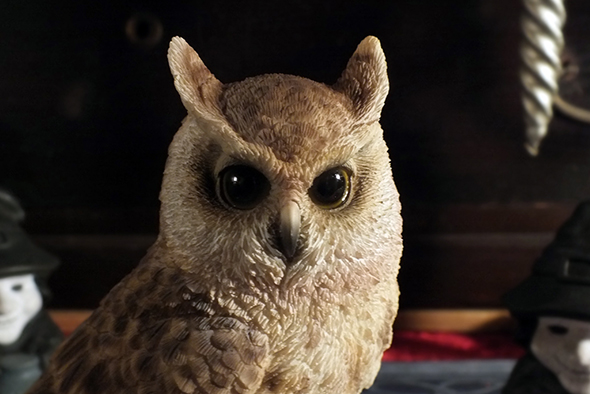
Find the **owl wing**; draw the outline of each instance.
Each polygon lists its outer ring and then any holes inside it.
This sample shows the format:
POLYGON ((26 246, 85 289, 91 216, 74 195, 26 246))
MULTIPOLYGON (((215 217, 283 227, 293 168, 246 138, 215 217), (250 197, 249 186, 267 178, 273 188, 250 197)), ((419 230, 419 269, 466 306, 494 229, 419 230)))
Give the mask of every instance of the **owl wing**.
MULTIPOLYGON (((260 386, 268 364, 268 343, 267 336, 249 328, 235 318, 227 317, 214 317, 195 322, 196 327, 186 330, 174 330, 175 336, 170 340, 164 340, 161 349, 161 358, 170 374, 167 387, 178 389, 183 393, 232 394, 243 394, 255 392, 260 386)), ((145 370, 140 372, 148 380, 152 372, 145 370)))
MULTIPOLYGON (((165 303, 168 307, 152 307, 132 316, 129 308, 124 308, 125 297, 108 297, 107 302, 98 310, 58 349, 48 369, 28 394, 102 394, 159 393, 247 394, 255 392, 260 386, 269 363, 268 350, 268 339, 266 335, 250 327, 242 320, 224 313, 209 302, 197 302, 204 299, 202 295, 183 292, 182 302, 165 303)), ((143 294, 136 292, 133 298, 143 294)))

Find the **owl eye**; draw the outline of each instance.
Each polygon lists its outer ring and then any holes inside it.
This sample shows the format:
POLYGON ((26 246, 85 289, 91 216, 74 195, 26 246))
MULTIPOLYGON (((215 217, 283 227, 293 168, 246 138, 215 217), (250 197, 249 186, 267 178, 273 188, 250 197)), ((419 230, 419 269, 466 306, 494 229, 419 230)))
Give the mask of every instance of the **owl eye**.
POLYGON ((351 186, 350 181, 350 175, 349 170, 343 167, 337 167, 326 171, 314 179, 312 186, 309 190, 309 194, 313 202, 321 208, 326 209, 334 209, 343 205, 347 200, 350 194, 350 190, 351 186))
POLYGON ((217 191, 220 198, 228 205, 234 208, 242 210, 248 210, 253 208, 257 205, 267 196, 270 189, 270 184, 266 177, 254 168, 244 165, 235 165, 224 168, 219 174, 217 191))

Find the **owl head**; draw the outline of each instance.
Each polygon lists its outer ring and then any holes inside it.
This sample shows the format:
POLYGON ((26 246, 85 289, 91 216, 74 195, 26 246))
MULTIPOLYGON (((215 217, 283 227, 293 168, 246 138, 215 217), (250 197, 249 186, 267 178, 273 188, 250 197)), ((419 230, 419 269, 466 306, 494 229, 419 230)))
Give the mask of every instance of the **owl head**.
POLYGON ((389 87, 384 54, 376 37, 368 37, 360 43, 337 82, 330 86, 297 76, 278 74, 263 75, 225 84, 216 79, 193 49, 180 37, 171 40, 168 56, 175 86, 188 113, 170 146, 161 193, 160 241, 181 268, 214 282, 254 281, 263 286, 295 286, 322 278, 349 278, 360 273, 378 276, 381 269, 396 272, 401 250, 401 223, 399 199, 392 177, 388 154, 379 120, 389 87))

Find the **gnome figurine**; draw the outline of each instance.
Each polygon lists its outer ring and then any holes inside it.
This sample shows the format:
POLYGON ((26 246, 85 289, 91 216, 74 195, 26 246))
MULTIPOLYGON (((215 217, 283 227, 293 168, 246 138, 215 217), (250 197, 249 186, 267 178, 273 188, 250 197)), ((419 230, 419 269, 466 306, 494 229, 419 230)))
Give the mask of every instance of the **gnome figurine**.
POLYGON ((38 378, 48 362, 50 356, 63 338, 62 333, 43 308, 43 303, 50 295, 47 283, 48 275, 60 264, 56 258, 33 244, 19 225, 24 218, 24 212, 15 197, 0 189, 0 394, 21 394, 38 378))
POLYGON ((519 321, 521 341, 527 346, 527 353, 518 361, 502 394, 534 394, 551 393, 590 394, 590 200, 580 204, 569 219, 562 225, 553 241, 543 252, 540 258, 534 263, 531 275, 504 296, 504 301, 511 313, 519 321))

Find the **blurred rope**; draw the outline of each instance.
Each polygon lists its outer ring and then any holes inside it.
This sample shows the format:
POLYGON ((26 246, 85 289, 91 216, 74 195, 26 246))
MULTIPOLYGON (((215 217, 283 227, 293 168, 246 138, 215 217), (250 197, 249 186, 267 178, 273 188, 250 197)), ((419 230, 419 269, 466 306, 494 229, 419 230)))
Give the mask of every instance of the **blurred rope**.
MULTIPOLYGON (((566 18, 565 7, 562 0, 523 0, 525 8, 521 20, 523 38, 520 49, 521 58, 523 63, 520 74, 523 90, 522 98, 525 111, 526 139, 525 148, 531 155, 536 156, 539 151, 540 144, 547 134, 549 124, 553 115, 552 107, 555 98, 558 98, 558 80, 562 70, 560 55, 564 45, 563 28, 566 18)), ((563 100, 557 99, 561 104, 563 100)))

